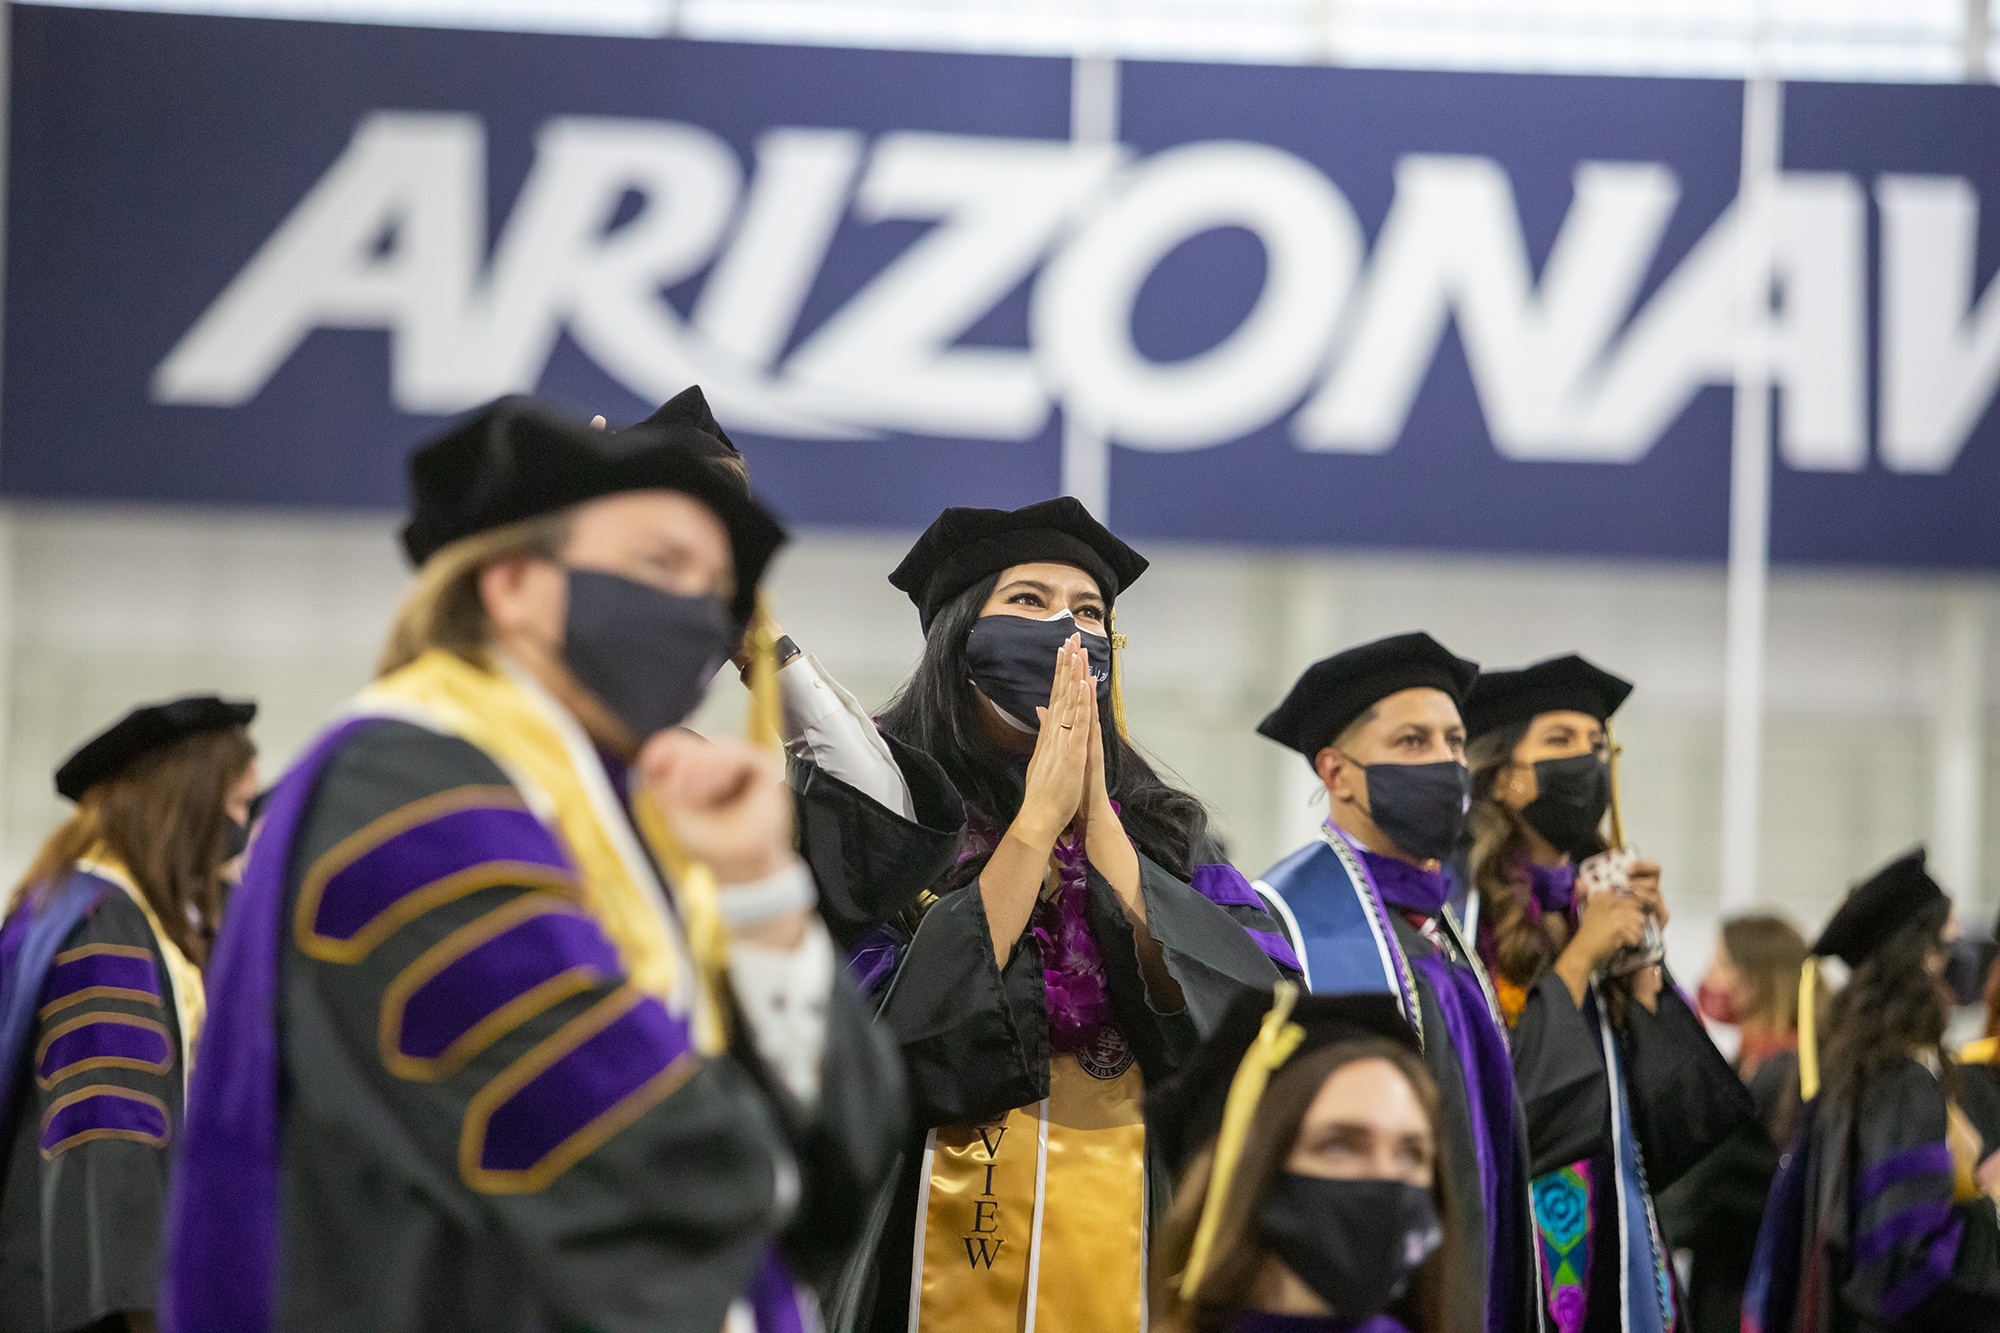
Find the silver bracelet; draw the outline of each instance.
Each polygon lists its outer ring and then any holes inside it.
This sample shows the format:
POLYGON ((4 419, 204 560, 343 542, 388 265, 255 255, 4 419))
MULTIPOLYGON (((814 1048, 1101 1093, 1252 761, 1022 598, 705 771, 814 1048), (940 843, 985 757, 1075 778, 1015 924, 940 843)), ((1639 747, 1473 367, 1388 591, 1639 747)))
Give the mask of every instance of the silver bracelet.
POLYGON ((794 858, 789 864, 774 874, 763 879, 736 885, 718 885, 719 909, 727 925, 734 930, 757 925, 794 911, 813 907, 817 900, 816 884, 810 871, 802 860, 794 858))

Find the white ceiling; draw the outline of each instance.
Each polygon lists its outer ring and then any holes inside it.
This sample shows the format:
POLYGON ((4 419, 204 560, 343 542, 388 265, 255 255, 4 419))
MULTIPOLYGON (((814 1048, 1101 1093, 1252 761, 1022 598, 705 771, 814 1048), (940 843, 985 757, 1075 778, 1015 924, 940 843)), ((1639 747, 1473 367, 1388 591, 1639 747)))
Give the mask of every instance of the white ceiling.
MULTIPOLYGON (((1949 81, 1967 78, 1971 10, 1992 0, 35 0, 65 5, 344 21, 812 44, 1278 63, 1332 63, 1384 67, 1737 77, 1764 61, 1778 74, 1800 78, 1949 81)), ((1987 68, 2000 67, 2000 46, 1989 45, 1987 68)))

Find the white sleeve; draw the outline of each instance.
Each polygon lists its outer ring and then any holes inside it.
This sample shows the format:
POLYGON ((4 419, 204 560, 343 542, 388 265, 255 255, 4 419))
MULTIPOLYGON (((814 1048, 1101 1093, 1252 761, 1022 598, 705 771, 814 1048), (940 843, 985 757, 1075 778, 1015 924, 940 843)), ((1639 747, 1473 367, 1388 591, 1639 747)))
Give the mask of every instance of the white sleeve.
POLYGON ((816 1107, 819 1097, 827 1027, 827 1008, 837 962, 830 936, 816 916, 808 924, 806 940, 790 951, 739 942, 729 945, 730 980, 754 1044, 765 1063, 808 1110, 816 1107))
POLYGON ((908 820, 915 820, 914 804, 907 785, 888 746, 859 702, 827 674, 814 657, 802 653, 778 673, 783 728, 787 750, 795 757, 810 762, 908 820))

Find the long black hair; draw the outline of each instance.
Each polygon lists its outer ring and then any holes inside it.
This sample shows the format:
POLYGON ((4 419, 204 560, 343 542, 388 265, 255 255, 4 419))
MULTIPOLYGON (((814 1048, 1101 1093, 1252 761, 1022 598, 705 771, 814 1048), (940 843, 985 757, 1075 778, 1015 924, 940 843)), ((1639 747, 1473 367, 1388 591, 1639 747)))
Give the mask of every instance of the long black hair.
MULTIPOLYGON (((967 638, 1001 577, 996 573, 962 592, 941 609, 930 625, 920 663, 879 721, 883 732, 932 756, 968 802, 1004 827, 1018 814, 1024 792, 1023 776, 1016 764, 989 743, 980 730, 966 652, 967 638)), ((1179 878, 1188 879, 1194 866, 1218 859, 1209 837, 1207 811, 1196 797, 1164 782, 1142 756, 1119 733, 1109 708, 1100 708, 1107 792, 1120 805, 1122 826, 1143 853, 1179 878)))
POLYGON ((1950 902, 1936 901, 1905 922, 1860 965, 1829 1007, 1829 1034, 1822 1062, 1828 1092, 1854 1105, 1872 1080, 1914 1051, 1939 1046, 1949 1021, 1951 998, 1943 980, 1931 970, 1931 958, 1943 950, 1942 933, 1949 919, 1950 902))

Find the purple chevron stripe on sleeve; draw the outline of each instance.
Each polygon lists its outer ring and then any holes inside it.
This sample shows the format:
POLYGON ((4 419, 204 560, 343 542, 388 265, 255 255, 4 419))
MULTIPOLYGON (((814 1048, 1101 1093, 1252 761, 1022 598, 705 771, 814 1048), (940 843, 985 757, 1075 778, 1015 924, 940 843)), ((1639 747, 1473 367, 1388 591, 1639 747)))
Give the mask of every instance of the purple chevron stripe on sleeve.
POLYGON ((386 835, 381 841, 327 870, 339 848, 310 873, 301 891, 302 947, 315 954, 352 961, 405 919, 449 899, 485 886, 481 870, 491 870, 491 883, 528 881, 553 885, 570 880, 569 862, 551 832, 526 809, 487 804, 443 808, 436 816, 386 835))
POLYGON ((389 988, 384 1000, 385 1057, 394 1072, 406 1077, 445 1077, 507 1031, 562 1000, 620 973, 619 958, 595 921, 544 895, 532 895, 481 917, 440 942, 389 988))
POLYGON ((1873 1263, 1884 1257, 1898 1245, 1927 1236, 1944 1226, 1951 1217, 1951 1204, 1945 1199, 1931 1199, 1912 1205, 1892 1215, 1863 1234, 1854 1244, 1853 1257, 1857 1265, 1873 1263))
POLYGON ((1947 1144, 1939 1142, 1906 1149, 1886 1157, 1863 1172, 1855 1188, 1854 1201, 1858 1212, 1891 1186, 1922 1175, 1933 1174, 1950 1174, 1954 1168, 1947 1144))
POLYGON ((165 1026, 155 1021, 117 1013, 89 1013, 57 1025, 42 1042, 35 1061, 36 1081, 45 1089, 91 1069, 120 1068, 163 1074, 173 1066, 173 1043, 165 1026))
POLYGON ((89 1086, 55 1100, 43 1118, 39 1149, 46 1160, 76 1146, 100 1139, 126 1139, 158 1147, 166 1144, 170 1125, 167 1109, 159 1099, 122 1087, 101 1084, 89 1086))
POLYGON ((1887 1291, 1880 1302, 1880 1314, 1887 1323, 1897 1323, 1910 1313, 1948 1279, 1956 1261, 1965 1223, 1963 1216, 1953 1216, 1932 1243, 1921 1266, 1910 1272, 1887 1291))
POLYGON ((460 1165, 470 1184, 486 1192, 526 1192, 542 1188, 678 1087, 694 1066, 687 1024, 669 1014, 659 1001, 628 990, 599 1004, 535 1048, 476 1095, 468 1115, 460 1165))
POLYGON ((116 998, 161 1004, 163 993, 154 954, 144 947, 101 944, 88 945, 56 955, 41 994, 41 1013, 47 1015, 92 998, 116 998))

